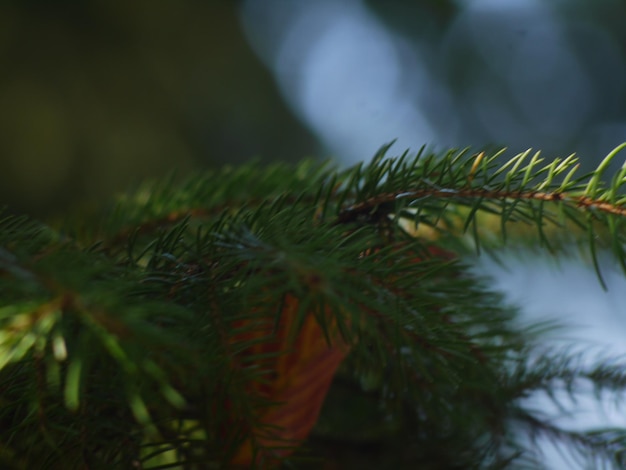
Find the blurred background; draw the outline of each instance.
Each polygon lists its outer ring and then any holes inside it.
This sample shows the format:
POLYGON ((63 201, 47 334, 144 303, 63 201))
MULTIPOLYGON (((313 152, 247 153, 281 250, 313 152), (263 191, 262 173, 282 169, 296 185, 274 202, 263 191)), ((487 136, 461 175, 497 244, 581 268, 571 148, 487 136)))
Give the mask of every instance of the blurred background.
MULTIPOLYGON (((621 0, 331 0, 151 1, 95 0, 17 0, 0 2, 0 203, 13 212, 43 217, 57 215, 77 206, 96 204, 140 180, 175 172, 180 176, 202 168, 243 162, 252 157, 295 161, 306 157, 335 158, 342 166, 369 159, 382 144, 397 138, 392 154, 425 146, 437 150, 466 146, 507 145, 512 153, 532 147, 543 149, 549 158, 577 152, 588 169, 626 138, 626 4, 621 0)), ((476 261, 476 270, 494 276, 498 285, 533 319, 555 314, 584 329, 584 339, 625 353, 626 282, 608 260, 604 272, 611 294, 602 292, 592 269, 565 260, 559 269, 545 260, 527 258, 499 265, 487 260, 476 261)), ((577 425, 587 425, 603 414, 595 410, 577 425)), ((553 468, 576 468, 558 462, 553 468)))
POLYGON ((315 0, 175 1, 163 2, 109 0, 73 1, 19 0, 0 3, 0 198, 11 210, 41 216, 84 201, 98 201, 136 181, 174 171, 181 175, 202 167, 241 162, 252 157, 297 160, 307 156, 332 157, 347 164, 369 158, 384 143, 396 138, 395 153, 425 145, 438 149, 492 144, 509 146, 512 151, 541 147, 550 157, 577 151, 587 162, 599 158, 626 138, 626 27, 626 9, 622 1, 494 0, 315 0))
POLYGON ((259 155, 267 159, 297 159, 320 153, 316 137, 295 118, 280 94, 270 71, 258 60, 245 36, 240 19, 240 3, 181 0, 161 2, 110 0, 78 1, 64 0, 54 1, 23 0, 0 3, 0 199, 13 210, 41 216, 80 202, 107 199, 133 182, 175 171, 182 176, 194 169, 225 163, 235 164, 259 155))

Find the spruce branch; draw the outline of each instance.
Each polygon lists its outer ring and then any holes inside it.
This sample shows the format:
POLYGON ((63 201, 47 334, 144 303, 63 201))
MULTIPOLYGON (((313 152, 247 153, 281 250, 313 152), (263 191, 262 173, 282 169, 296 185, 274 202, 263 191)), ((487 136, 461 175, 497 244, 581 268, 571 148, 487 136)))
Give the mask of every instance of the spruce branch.
POLYGON ((550 394, 564 386, 573 396, 584 381, 597 390, 624 391, 626 371, 619 360, 600 358, 593 367, 583 367, 578 356, 567 351, 541 354, 539 325, 522 329, 513 322, 518 313, 458 258, 465 250, 536 243, 554 253, 585 249, 598 270, 598 251, 609 250, 626 271, 623 224, 626 208, 622 187, 626 178, 625 166, 606 184, 603 175, 626 143, 609 154, 594 172, 580 176, 575 156, 548 162, 527 150, 502 164, 503 152, 470 154, 469 149, 387 158, 388 144, 370 162, 343 171, 310 160, 297 166, 251 164, 208 172, 179 183, 170 180, 149 184, 123 197, 106 214, 68 221, 57 230, 25 218, 5 217, 0 224, 0 463, 7 468, 272 468, 289 465, 305 468, 307 447, 332 457, 334 446, 360 448, 354 425, 361 415, 333 404, 349 391, 349 401, 368 410, 360 427, 380 446, 378 468, 507 468, 541 461, 538 455, 515 430, 521 422, 529 437, 546 434, 595 462, 622 468, 624 451, 623 430, 572 432, 525 408, 524 398, 540 390, 550 394))

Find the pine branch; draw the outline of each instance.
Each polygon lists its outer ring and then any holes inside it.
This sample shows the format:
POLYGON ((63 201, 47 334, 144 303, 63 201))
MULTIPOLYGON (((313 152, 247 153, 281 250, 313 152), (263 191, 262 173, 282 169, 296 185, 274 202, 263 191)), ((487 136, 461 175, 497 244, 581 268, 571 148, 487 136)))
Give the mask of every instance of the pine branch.
POLYGON ((609 249, 626 271, 623 225, 626 201, 622 193, 626 172, 624 167, 606 184, 602 176, 624 145, 617 148, 590 174, 578 177, 575 156, 546 162, 528 150, 501 164, 502 152, 470 154, 467 150, 386 159, 387 145, 370 163, 342 171, 314 162, 263 167, 256 163, 210 172, 177 184, 169 181, 148 185, 120 199, 117 206, 103 216, 69 220, 58 231, 24 218, 7 217, 0 222, 0 463, 8 468, 209 468, 307 466, 300 458, 307 446, 331 456, 334 444, 358 447, 359 438, 349 439, 361 414, 332 405, 341 389, 350 390, 349 400, 378 409, 359 427, 380 430, 369 434, 379 445, 380 468, 506 468, 540 460, 513 429, 522 421, 530 436, 549 435, 581 455, 620 469, 624 453, 623 430, 577 433, 559 428, 524 408, 523 398, 536 391, 553 392, 565 383, 571 394, 585 381, 601 390, 624 391, 626 371, 617 360, 601 359, 591 368, 582 367, 574 353, 544 354, 539 362, 532 362, 540 350, 540 326, 524 328, 514 325, 517 312, 458 259, 469 248, 513 246, 534 230, 534 240, 555 254, 585 248, 597 269, 598 250, 609 249))

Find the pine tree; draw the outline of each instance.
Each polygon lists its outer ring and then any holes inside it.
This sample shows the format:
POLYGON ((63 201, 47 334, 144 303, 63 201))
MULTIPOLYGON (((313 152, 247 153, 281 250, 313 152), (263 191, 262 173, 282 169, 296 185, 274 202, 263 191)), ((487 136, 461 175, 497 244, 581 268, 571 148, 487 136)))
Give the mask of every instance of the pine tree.
POLYGON ((145 185, 98 214, 86 214, 48 225, 25 217, 5 216, 0 222, 0 468, 23 469, 104 469, 331 468, 348 458, 360 468, 494 469, 543 467, 532 439, 545 436, 563 443, 573 456, 596 467, 626 468, 626 429, 566 430, 557 426, 523 400, 534 392, 565 390, 573 396, 588 382, 599 392, 626 389, 626 369, 617 359, 605 358, 590 367, 583 364, 580 354, 547 348, 541 340, 549 323, 522 327, 515 322, 518 312, 461 260, 467 254, 523 246, 553 254, 574 253, 594 263, 602 283, 597 253, 607 249, 625 270, 625 166, 606 183, 603 175, 625 144, 612 151, 591 174, 579 176, 576 157, 546 161, 530 150, 503 162, 502 151, 471 153, 468 149, 437 155, 424 151, 388 159, 385 145, 370 163, 343 170, 313 161, 265 166, 255 163, 203 173, 178 183, 169 180, 145 185))

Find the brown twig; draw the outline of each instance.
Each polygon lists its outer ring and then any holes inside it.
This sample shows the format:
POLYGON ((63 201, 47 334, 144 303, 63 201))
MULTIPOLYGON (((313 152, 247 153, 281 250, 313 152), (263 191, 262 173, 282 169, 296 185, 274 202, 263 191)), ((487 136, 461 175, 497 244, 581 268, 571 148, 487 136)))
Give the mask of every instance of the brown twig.
POLYGON ((595 209, 607 213, 626 217, 626 207, 619 206, 611 203, 586 196, 572 196, 565 192, 519 191, 489 190, 490 189, 470 188, 453 189, 445 188, 422 188, 418 189, 381 194, 344 208, 337 217, 336 223, 340 224, 352 222, 361 217, 371 215, 379 206, 391 204, 400 199, 417 199, 427 197, 431 197, 444 199, 453 198, 480 199, 492 199, 497 200, 508 199, 571 203, 577 207, 583 207, 587 209, 595 209))

